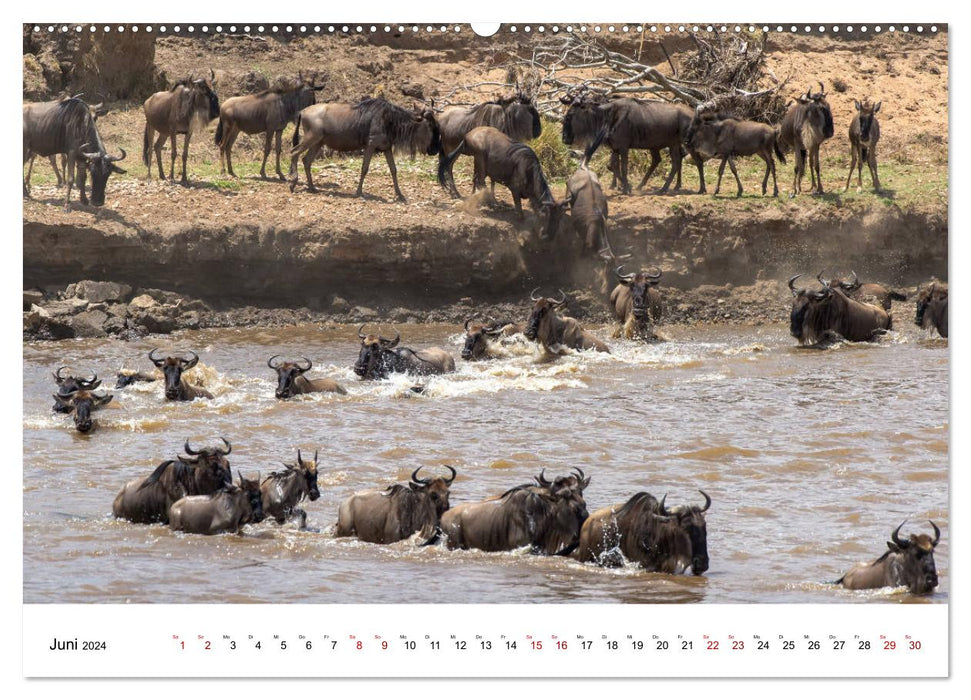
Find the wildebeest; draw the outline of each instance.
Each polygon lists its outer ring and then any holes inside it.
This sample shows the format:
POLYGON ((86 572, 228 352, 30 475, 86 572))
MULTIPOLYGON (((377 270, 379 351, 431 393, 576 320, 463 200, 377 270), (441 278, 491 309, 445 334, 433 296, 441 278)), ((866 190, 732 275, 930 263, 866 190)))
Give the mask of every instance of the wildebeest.
POLYGON ((916 307, 915 324, 922 328, 935 328, 942 338, 948 338, 948 285, 938 282, 933 282, 929 285, 918 291, 916 307))
POLYGON ((256 479, 245 479, 238 470, 239 486, 231 485, 208 495, 187 495, 172 504, 169 510, 169 525, 174 530, 190 533, 210 535, 226 532, 237 532, 244 524, 261 522, 264 518, 261 496, 259 473, 256 479))
POLYGON ((608 203, 596 174, 583 165, 566 182, 566 200, 569 204, 571 213, 570 218, 575 232, 583 242, 583 249, 586 254, 596 250, 605 259, 613 259, 613 254, 606 235, 606 220, 608 216, 608 203))
POLYGON ((399 187, 393 153, 404 151, 412 157, 418 152, 430 155, 437 155, 441 148, 441 136, 434 112, 427 110, 411 112, 380 97, 364 99, 355 104, 339 103, 315 104, 304 109, 299 113, 292 143, 290 171, 290 190, 294 192, 297 182, 297 158, 301 153, 309 191, 316 191, 311 174, 311 164, 324 147, 339 152, 349 152, 363 149, 363 162, 356 196, 362 196, 364 180, 374 153, 384 153, 390 170, 396 197, 399 201, 406 201, 399 187))
POLYGON ((848 190, 854 169, 857 168, 858 180, 858 187, 862 190, 862 168, 865 161, 871 174, 874 191, 880 192, 880 185, 877 169, 876 148, 880 135, 880 126, 876 115, 883 102, 872 103, 867 97, 862 103, 854 99, 854 105, 857 111, 849 127, 849 135, 851 155, 851 163, 844 191, 848 190))
POLYGON ((479 549, 485 551, 506 551, 527 546, 535 553, 551 555, 568 555, 577 547, 581 526, 588 516, 583 491, 591 481, 577 468, 573 475, 556 477, 551 483, 543 473, 535 477, 537 484, 526 484, 512 488, 499 497, 480 502, 459 504, 446 511, 442 516, 441 527, 450 549, 479 549))
POLYGON ((934 530, 934 539, 926 534, 912 535, 903 541, 899 537, 899 532, 904 523, 899 524, 892 534, 891 541, 887 543, 888 551, 872 563, 859 563, 834 583, 853 590, 906 586, 913 595, 928 595, 939 585, 933 553, 940 539, 940 530, 933 522, 929 521, 934 530))
POLYGON ((358 335, 361 342, 361 349, 353 370, 361 379, 382 379, 393 373, 403 373, 421 375, 436 375, 455 371, 455 362, 450 353, 439 347, 431 347, 416 351, 407 347, 397 347, 400 341, 400 333, 396 334, 396 339, 388 339, 379 335, 362 333, 364 325, 360 325, 358 335))
POLYGON ((312 363, 308 358, 303 358, 303 363, 299 362, 281 361, 274 365, 274 360, 280 356, 275 354, 267 362, 268 367, 276 371, 278 383, 275 395, 277 399, 287 399, 299 394, 306 394, 320 392, 331 392, 341 394, 347 394, 346 390, 335 380, 328 378, 307 379, 303 375, 312 368, 312 363))
POLYGON ((170 139, 171 159, 169 179, 174 179, 174 169, 176 158, 176 137, 180 134, 184 135, 182 154, 182 184, 188 183, 186 170, 189 142, 194 132, 202 130, 214 119, 220 116, 219 98, 213 89, 215 81, 215 73, 210 68, 210 79, 187 79, 177 82, 170 90, 157 92, 148 98, 144 104, 146 123, 143 139, 143 161, 147 168, 149 180, 152 172, 151 153, 154 149, 160 179, 165 180, 161 152, 165 140, 170 139), (152 138, 157 131, 158 137, 152 146, 152 138))
POLYGON ((859 301, 874 303, 889 312, 892 307, 892 300, 903 301, 907 300, 906 294, 886 287, 876 283, 870 283, 864 284, 860 282, 855 272, 851 272, 853 279, 847 280, 836 278, 828 280, 822 278, 822 271, 816 278, 823 286, 838 287, 850 298, 859 301))
POLYGON ((342 502, 339 508, 336 537, 356 536, 364 541, 380 544, 392 543, 409 537, 417 532, 423 544, 432 544, 440 538, 440 519, 449 507, 450 487, 456 476, 455 468, 445 465, 451 473, 451 477, 418 478, 420 468, 415 470, 407 484, 395 484, 383 490, 370 490, 357 492, 342 502))
POLYGON ((578 321, 570 317, 557 315, 556 310, 563 307, 567 302, 565 293, 560 290, 561 299, 535 296, 537 288, 531 292, 530 299, 534 304, 524 334, 528 340, 539 342, 547 351, 555 354, 560 352, 565 347, 577 350, 594 350, 610 353, 607 345, 588 332, 583 330, 578 321))
POLYGON ((472 318, 465 320, 464 328, 466 333, 463 348, 461 352, 461 358, 468 361, 482 359, 491 355, 496 342, 499 338, 511 336, 517 333, 522 333, 522 329, 518 324, 505 322, 496 322, 488 324, 474 323, 472 318))
MULTIPOLYGON (((79 377, 72 372, 71 374, 63 374, 63 371, 70 368, 66 366, 61 366, 52 375, 57 386, 57 393, 59 398, 65 398, 80 390, 90 391, 94 391, 101 385, 101 381, 96 374, 92 374, 90 378, 79 377)), ((55 397, 55 403, 52 410, 64 413, 68 413, 72 410, 66 406, 55 397)))
POLYGON ((161 370, 164 376, 164 395, 167 400, 189 401, 199 398, 213 399, 212 394, 206 390, 188 383, 183 377, 183 373, 194 367, 198 362, 199 358, 197 354, 192 352, 187 353, 192 357, 186 358, 181 355, 176 356, 158 357, 153 356, 159 348, 153 348, 148 356, 155 366, 161 370))
MULTIPOLYGON (((115 163, 127 157, 123 148, 120 156, 109 156, 99 133, 91 107, 79 98, 73 97, 63 100, 44 103, 28 104, 23 106, 23 163, 27 162, 37 155, 48 157, 63 153, 66 157, 65 176, 68 185, 65 200, 65 209, 69 204, 71 191, 77 175, 80 202, 86 206, 89 202, 85 191, 87 171, 91 172, 91 205, 100 206, 104 205, 106 183, 112 173, 126 173, 115 163)), ((29 196, 29 179, 24 178, 24 196, 29 196)))
POLYGON ((686 134, 685 145, 704 159, 721 158, 716 187, 714 194, 718 196, 726 162, 730 167, 737 183, 737 197, 742 196, 743 188, 733 158, 737 156, 759 156, 765 162, 766 168, 762 183, 762 195, 766 195, 770 172, 773 180, 773 196, 778 196, 778 187, 773 153, 782 163, 786 162, 778 143, 778 131, 770 126, 759 122, 737 119, 729 115, 713 113, 697 112, 686 134))
POLYGON ((794 288, 794 281, 802 275, 797 275, 789 279, 788 285, 793 296, 790 318, 790 333, 803 345, 813 345, 833 333, 851 342, 873 341, 892 328, 892 318, 882 307, 849 299, 842 290, 826 286, 817 291, 794 288))
POLYGON ((822 195, 823 191, 819 162, 819 148, 822 143, 834 135, 834 127, 832 114, 826 98, 824 84, 820 82, 821 91, 813 94, 810 88, 788 109, 780 125, 778 143, 783 153, 793 148, 795 156, 795 171, 791 198, 801 192, 801 183, 804 175, 807 156, 809 160, 812 190, 822 195))
POLYGON ((284 524, 286 520, 295 515, 300 519, 300 529, 306 528, 307 512, 296 506, 305 498, 315 502, 320 496, 318 485, 317 450, 312 460, 303 460, 300 450, 298 449, 296 464, 285 464, 285 470, 271 473, 262 483, 260 487, 262 494, 262 506, 265 514, 275 519, 278 524, 284 524))
POLYGON ((609 300, 610 307, 621 326, 621 334, 627 338, 655 339, 653 325, 659 321, 663 313, 663 302, 661 294, 656 288, 662 275, 660 269, 655 272, 622 273, 623 265, 614 270, 618 280, 618 284, 611 293, 609 300))
POLYGON ((84 389, 79 389, 62 396, 61 392, 53 395, 55 402, 55 410, 72 414, 76 429, 82 433, 88 433, 93 429, 94 425, 92 414, 94 410, 108 404, 112 399, 114 395, 105 393, 99 395, 92 391, 84 389))
MULTIPOLYGON (((672 168, 660 192, 666 193, 677 176, 675 187, 680 189, 682 161, 682 146, 694 115, 691 109, 683 105, 629 98, 617 98, 594 108, 602 113, 603 125, 586 157, 591 157, 602 143, 618 153, 621 190, 630 195, 631 189, 628 180, 628 158, 630 149, 646 149, 652 151, 652 164, 637 189, 642 188, 660 161, 653 158, 653 152, 662 148, 668 148, 672 163, 672 168)), ((698 168, 700 183, 699 193, 705 193, 704 170, 703 159, 689 148, 688 153, 698 168)))
POLYGON ((283 131, 288 123, 295 122, 298 114, 303 109, 316 103, 316 92, 322 90, 324 86, 315 86, 313 82, 306 82, 300 73, 295 87, 288 89, 266 90, 256 94, 229 98, 222 103, 214 140, 220 151, 221 172, 236 178, 232 164, 232 148, 240 132, 248 134, 265 133, 263 156, 260 173, 261 178, 266 179, 266 166, 272 142, 275 137, 276 172, 279 179, 285 179, 280 166, 283 131))
POLYGON ((618 567, 627 562, 635 563, 650 571, 672 574, 683 574, 690 568, 694 575, 702 575, 709 567, 705 513, 711 505, 711 498, 702 491, 705 501, 704 506, 688 505, 667 509, 664 497, 659 503, 651 494, 644 492, 636 494, 626 502, 598 510, 591 514, 581 529, 579 546, 575 555, 580 562, 594 562, 601 566, 618 567))
POLYGON ((136 383, 145 382, 153 382, 158 380, 160 376, 153 373, 147 373, 130 369, 122 369, 117 373, 115 389, 118 389, 126 387, 136 383))
POLYGON ((171 505, 186 495, 207 495, 232 485, 232 477, 227 457, 231 452, 232 446, 225 438, 221 438, 226 448, 204 448, 200 450, 192 450, 187 439, 183 448, 187 456, 178 456, 176 460, 167 460, 158 465, 151 475, 135 479, 125 484, 115 498, 112 506, 113 516, 138 523, 167 523, 171 505))
POLYGON ((471 153, 474 159, 473 193, 476 189, 484 188, 486 176, 510 189, 517 215, 523 220, 522 198, 528 199, 539 220, 539 238, 550 239, 556 235, 562 213, 569 202, 557 202, 551 192, 538 158, 529 146, 513 140, 494 127, 483 126, 473 129, 467 133, 461 143, 440 161, 438 172, 439 183, 455 198, 459 197, 451 171, 454 162, 461 153, 471 153))
MULTIPOLYGON (((66 182, 62 173, 62 169, 66 170, 67 158, 67 154, 60 154, 61 159, 61 163, 59 168, 56 155, 50 155, 48 159, 56 177, 56 185, 59 189, 66 182)), ((98 117, 103 116, 109 112, 103 102, 88 106, 93 119, 97 121, 98 117)), ((27 191, 29 194, 32 171, 37 154, 33 152, 29 159, 29 163, 25 182, 27 191)), ((58 101, 63 101, 70 98, 66 97, 58 101)), ((78 98, 82 94, 78 94, 73 97, 78 98)))

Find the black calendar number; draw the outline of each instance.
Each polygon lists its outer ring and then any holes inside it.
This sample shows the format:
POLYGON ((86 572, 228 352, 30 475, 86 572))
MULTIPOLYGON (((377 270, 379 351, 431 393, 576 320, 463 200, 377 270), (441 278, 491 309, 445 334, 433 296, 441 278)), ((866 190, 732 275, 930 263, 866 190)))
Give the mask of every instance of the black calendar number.
POLYGON ((231 640, 230 643, 230 650, 235 650, 236 648, 236 642, 233 640, 231 640))
POLYGON ((406 650, 412 651, 416 650, 416 642, 412 641, 405 641, 404 646, 406 650))
POLYGON ((638 640, 634 640, 636 641, 632 641, 632 646, 634 650, 643 650, 643 642, 638 640))
POLYGON ((811 650, 820 650, 820 642, 815 640, 810 640, 808 643, 808 649, 811 650))
POLYGON ((843 640, 835 640, 833 644, 833 649, 839 651, 843 650, 845 645, 845 641, 843 640))
POLYGON ((484 640, 480 642, 480 647, 484 650, 491 650, 492 646, 491 641, 485 640, 484 640))
POLYGON ((455 643, 456 649, 462 651, 466 650, 466 642, 464 641, 456 641, 455 643))
POLYGON ((103 651, 107 650, 106 642, 100 641, 82 641, 82 651, 103 651))
POLYGON ((261 643, 262 642, 258 641, 254 645, 257 650, 261 649, 261 643))
POLYGON ((514 650, 517 648, 517 642, 515 641, 507 641, 506 643, 507 649, 514 650))
POLYGON ((307 640, 305 646, 306 650, 312 650, 312 642, 309 640, 307 640))
POLYGON ((617 650, 618 648, 618 642, 614 641, 608 641, 607 640, 606 645, 609 650, 617 650))
POLYGON ((769 650, 770 648, 769 641, 761 640, 757 642, 757 650, 769 650))
POLYGON ((694 642, 685 640, 686 641, 682 641, 682 650, 689 650, 693 649, 693 643, 694 642))
POLYGON ((791 640, 784 640, 783 643, 783 650, 794 650, 795 648, 795 642, 791 640))
POLYGON ((280 645, 281 650, 286 650, 287 648, 287 644, 285 640, 281 640, 280 645))
POLYGON ((669 644, 667 641, 663 640, 658 640, 656 646, 657 650, 668 650, 669 648, 669 644))
POLYGON ((438 641, 431 641, 430 644, 430 648, 434 650, 439 650, 440 648, 440 642, 438 641))
POLYGON ((584 641, 581 641, 581 649, 586 650, 590 650, 592 647, 593 643, 594 642, 586 640, 582 640, 584 641))
POLYGON ((862 640, 859 642, 858 649, 861 650, 869 650, 870 648, 870 642, 866 640, 862 640))

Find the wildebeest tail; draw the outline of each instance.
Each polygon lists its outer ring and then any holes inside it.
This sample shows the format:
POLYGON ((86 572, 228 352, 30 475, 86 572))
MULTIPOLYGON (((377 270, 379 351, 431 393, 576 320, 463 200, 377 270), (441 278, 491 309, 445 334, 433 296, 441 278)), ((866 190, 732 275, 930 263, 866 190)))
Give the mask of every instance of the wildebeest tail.
POLYGON ((868 148, 864 146, 861 150, 861 156, 862 160, 865 164, 868 158, 868 148))
POLYGON ((293 136, 291 142, 292 147, 296 147, 299 142, 299 134, 301 122, 301 116, 298 112, 295 123, 295 128, 293 136))
POLYGON ((463 139, 453 151, 443 158, 440 158, 438 173, 438 180, 441 186, 455 194, 454 178, 452 172, 452 166, 460 154, 465 143, 463 139))
POLYGON ((146 123, 143 138, 143 150, 142 154, 143 162, 150 170, 151 167, 151 158, 150 160, 151 145, 150 126, 146 123))
POLYGON ((774 151, 779 161, 785 165, 786 161, 784 153, 781 149, 779 142, 780 134, 778 129, 776 129, 774 134, 773 145, 774 151))
POLYGON ((223 134, 223 121, 221 115, 218 120, 217 127, 215 134, 215 143, 218 147, 221 143, 223 134))

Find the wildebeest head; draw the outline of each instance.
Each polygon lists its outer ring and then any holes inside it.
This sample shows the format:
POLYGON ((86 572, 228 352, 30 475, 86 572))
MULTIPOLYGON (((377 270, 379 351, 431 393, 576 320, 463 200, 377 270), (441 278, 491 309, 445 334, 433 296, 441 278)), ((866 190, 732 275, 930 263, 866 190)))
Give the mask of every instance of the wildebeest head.
POLYGON ((153 355, 159 348, 154 348, 149 354, 149 358, 157 368, 163 372, 164 378, 164 393, 167 399, 176 399, 180 396, 182 374, 196 365, 199 359, 198 355, 193 352, 189 351, 190 359, 182 356, 168 356, 163 358, 153 355))
POLYGON ((308 359, 304 357, 302 362, 290 362, 282 361, 274 364, 274 360, 281 356, 275 355, 269 359, 267 363, 268 367, 276 371, 278 379, 278 384, 275 394, 276 398, 281 399, 291 398, 294 394, 294 384, 297 379, 312 368, 312 362, 308 359))
POLYGON ((654 272, 622 273, 623 266, 619 266, 615 270, 619 283, 627 286, 630 291, 632 300, 632 315, 639 320, 645 318, 649 312, 649 292, 650 288, 657 285, 662 275, 661 271, 654 272))
POLYGON ((323 90, 325 86, 317 86, 313 77, 308 81, 302 74, 302 71, 298 72, 296 95, 297 93, 296 108, 297 112, 309 106, 316 104, 316 99, 317 93, 323 90))
POLYGON ((551 197, 545 201, 541 201, 537 215, 539 223, 539 229, 538 234, 540 239, 545 240, 551 240, 556 237, 559 230, 561 221, 565 212, 570 207, 571 199, 565 199, 561 201, 557 201, 551 197))
POLYGON ((815 291, 808 290, 804 288, 796 289, 794 283, 802 274, 798 274, 789 279, 788 284, 793 296, 793 300, 790 315, 790 332, 792 336, 800 339, 804 338, 804 329, 806 316, 812 305, 823 303, 833 295, 833 289, 824 285, 821 290, 815 291))
POLYGON ((535 288, 531 293, 530 298, 534 303, 524 334, 530 340, 534 341, 541 336, 546 337, 549 332, 543 332, 544 328, 548 329, 555 314, 555 310, 564 306, 567 300, 564 292, 559 289, 561 298, 557 300, 549 297, 539 297, 535 295, 539 288, 535 288))
POLYGON ((126 158, 126 151, 121 147, 121 156, 111 156, 101 150, 89 151, 89 144, 83 144, 79 150, 91 175, 91 192, 90 203, 95 206, 100 206, 104 205, 106 184, 111 173, 125 174, 127 171, 114 164, 126 158))
POLYGON ((542 129, 540 115, 532 99, 524 93, 518 92, 507 104, 503 104, 507 125, 512 126, 508 130, 511 137, 517 140, 526 140, 538 138, 541 134, 542 129))
POLYGON ((820 92, 814 94, 810 87, 805 94, 800 96, 798 100, 803 109, 802 122, 807 122, 826 139, 831 138, 834 133, 834 125, 831 111, 827 101, 824 85, 820 82, 820 92))
POLYGON ((670 518, 674 521, 689 540, 691 545, 691 563, 693 575, 700 575, 708 569, 709 563, 707 548, 707 539, 706 522, 704 514, 709 508, 711 504, 711 499, 705 492, 699 490, 706 500, 704 506, 689 505, 685 506, 678 506, 670 510, 665 507, 666 496, 662 498, 657 510, 660 516, 670 518))
POLYGON ((358 376, 365 379, 377 379, 386 378, 397 355, 391 349, 397 346, 400 341, 400 333, 397 333, 395 339, 391 340, 379 335, 362 333, 364 325, 361 325, 358 335, 361 341, 361 348, 358 359, 353 369, 358 376))
POLYGON ((89 433, 93 428, 92 411, 109 403, 114 398, 112 394, 97 395, 92 391, 85 389, 78 389, 70 393, 64 394, 59 393, 53 395, 56 403, 55 407, 63 412, 71 413, 77 430, 82 433, 89 433))
POLYGON ((421 469, 421 466, 413 472, 408 486, 411 490, 421 494, 426 495, 430 498, 438 519, 450 506, 449 501, 450 487, 456 476, 456 470, 448 465, 444 465, 451 473, 451 477, 418 478, 418 474, 421 469))
POLYGON ((574 467, 574 473, 566 476, 558 476, 552 482, 545 478, 545 469, 535 479, 540 486, 547 490, 554 510, 558 528, 562 531, 574 530, 579 538, 580 528, 589 515, 583 495, 583 491, 590 484, 591 477, 586 477, 581 469, 574 467))
POLYGON ((440 128, 434 111, 429 109, 416 109, 412 118, 415 126, 410 139, 410 143, 421 147, 426 155, 438 155, 442 149, 442 140, 440 128))
POLYGON ((852 279, 848 280, 837 277, 828 280, 822 277, 822 271, 817 276, 817 280, 825 287, 830 287, 834 288, 838 287, 848 294, 857 290, 862 286, 855 271, 851 271, 852 279))
POLYGON ((317 469, 318 459, 318 453, 315 449, 313 460, 303 460, 301 452, 298 448, 297 468, 301 471, 306 484, 309 500, 314 501, 318 499, 320 495, 318 484, 318 473, 317 469))
POLYGON ((224 444, 226 448, 214 447, 207 447, 200 450, 193 450, 186 439, 183 449, 187 456, 179 456, 179 461, 185 464, 208 470, 210 477, 228 487, 232 485, 232 478, 229 460, 227 458, 232 449, 231 444, 224 438, 220 438, 224 444))
POLYGON ((912 535, 908 538, 901 540, 899 536, 899 532, 904 523, 902 523, 893 531, 891 541, 887 543, 890 552, 900 554, 898 561, 902 567, 901 577, 912 593, 916 595, 923 595, 931 592, 938 584, 938 580, 933 552, 940 539, 940 530, 933 522, 929 521, 934 530, 934 539, 926 534, 912 535))
POLYGON ((208 110, 208 120, 211 121, 219 117, 220 113, 220 109, 218 97, 213 88, 215 83, 215 76, 214 72, 210 67, 210 76, 208 80, 204 78, 192 80, 192 89, 194 93, 193 97, 194 107, 198 110, 200 105, 204 105, 208 110))
POLYGON ((490 339, 501 335, 505 324, 499 323, 494 323, 490 325, 486 325, 479 323, 472 323, 472 319, 470 318, 465 321, 464 327, 466 332, 465 342, 460 356, 466 360, 475 360, 481 358, 486 352, 490 339))
POLYGON ((53 377, 58 387, 58 393, 63 396, 73 393, 79 390, 93 391, 100 386, 101 381, 96 374, 92 374, 90 380, 70 374, 64 374, 64 369, 72 369, 67 366, 61 366, 53 373, 53 377))
MULTIPOLYGON (((929 307, 933 304, 939 304, 947 301, 948 295, 948 286, 937 282, 933 282, 918 291, 916 302, 915 325, 921 328, 925 326, 925 315, 929 307)), ((933 327, 933 321, 929 321, 928 325, 933 327)))
POLYGON ((261 479, 258 471, 256 480, 246 479, 238 469, 237 473, 239 480, 239 487, 244 493, 250 505, 251 513, 249 521, 255 523, 261 522, 265 516, 262 505, 262 495, 260 487, 261 479))
POLYGON ((854 105, 858 113, 858 117, 860 128, 860 137, 863 142, 869 141, 870 133, 876 113, 880 108, 883 102, 872 103, 869 98, 865 98, 862 103, 854 99, 854 105))
POLYGON ((607 100, 606 96, 595 93, 590 93, 588 88, 582 86, 577 89, 572 89, 559 98, 562 104, 569 106, 564 116, 562 130, 562 139, 564 144, 572 145, 577 141, 592 141, 603 125, 604 115, 597 109, 607 100))

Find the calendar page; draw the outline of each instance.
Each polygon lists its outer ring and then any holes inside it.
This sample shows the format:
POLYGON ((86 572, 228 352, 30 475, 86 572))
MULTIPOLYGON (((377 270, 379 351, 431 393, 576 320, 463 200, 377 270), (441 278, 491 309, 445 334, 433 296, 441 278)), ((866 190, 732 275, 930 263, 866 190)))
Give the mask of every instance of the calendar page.
POLYGON ((304 8, 302 21, 273 21, 274 9, 198 22, 192 13, 136 22, 137 10, 80 22, 84 12, 23 19, 23 81, 23 676, 27 678, 948 678, 951 524, 948 304, 949 31, 944 21, 653 22, 644 6, 580 22, 549 9, 537 22, 421 22, 327 22, 323 9, 304 8))

